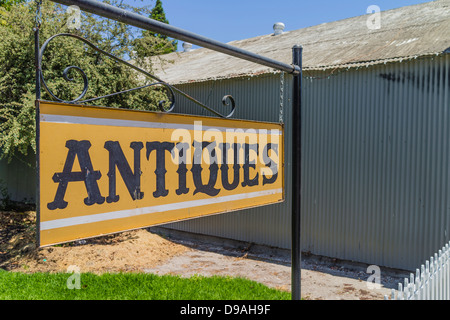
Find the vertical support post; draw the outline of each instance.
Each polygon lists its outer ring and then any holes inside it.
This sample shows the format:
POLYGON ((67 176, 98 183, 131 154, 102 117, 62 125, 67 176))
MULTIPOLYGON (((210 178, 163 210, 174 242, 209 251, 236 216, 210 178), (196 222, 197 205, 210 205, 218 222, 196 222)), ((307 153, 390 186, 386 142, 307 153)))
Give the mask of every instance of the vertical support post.
POLYGON ((39 34, 40 24, 36 23, 34 30, 35 36, 35 65, 36 69, 35 96, 36 98, 35 103, 36 113, 35 117, 36 133, 36 196, 35 194, 36 200, 36 241, 38 247, 40 244, 40 232, 39 228, 40 224, 40 159, 40 144, 39 140, 40 130, 40 123, 39 102, 41 98, 41 60, 40 53, 39 34))
POLYGON ((301 240, 300 236, 301 200, 301 132, 302 128, 301 115, 301 98, 302 76, 302 46, 296 45, 292 48, 293 56, 293 64, 300 67, 300 72, 293 76, 292 120, 292 165, 293 169, 292 182, 292 205, 291 230, 292 234, 291 251, 291 294, 292 300, 301 300, 301 240))
POLYGON ((36 76, 36 80, 35 84, 36 88, 36 100, 40 100, 41 96, 41 91, 40 72, 41 72, 40 67, 40 55, 39 34, 39 28, 37 25, 34 29, 35 39, 35 58, 36 76))

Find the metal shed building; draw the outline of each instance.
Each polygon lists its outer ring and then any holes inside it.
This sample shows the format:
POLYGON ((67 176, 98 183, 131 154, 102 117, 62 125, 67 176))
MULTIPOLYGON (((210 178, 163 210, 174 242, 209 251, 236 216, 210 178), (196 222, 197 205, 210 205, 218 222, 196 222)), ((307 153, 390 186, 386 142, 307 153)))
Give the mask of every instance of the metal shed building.
MULTIPOLYGON (((450 239, 450 0, 437 1, 381 12, 380 29, 367 28, 368 15, 352 18, 302 29, 231 42, 230 44, 287 63, 291 63, 291 47, 296 44, 303 45, 303 100, 302 217, 301 230, 303 250, 314 254, 402 269, 413 270, 450 239)), ((286 125, 285 137, 290 137, 293 124, 290 120, 292 77, 267 68, 205 49, 197 49, 190 52, 174 53, 158 58, 155 66, 157 75, 207 105, 220 110, 222 96, 230 93, 236 100, 237 108, 233 118, 279 122, 280 118, 286 125)), ((173 229, 251 242, 283 248, 290 248, 291 180, 291 140, 286 138, 285 184, 287 197, 284 203, 165 225, 173 229)), ((0 162, 0 179, 6 181, 13 200, 34 199, 34 161, 30 155, 29 159, 14 159, 12 163, 0 162)), ((180 97, 174 112, 209 115, 197 106, 180 97)))
MULTIPOLYGON (((413 270, 450 239, 450 0, 437 1, 381 12, 381 29, 370 29, 367 24, 370 14, 297 30, 231 42, 230 44, 287 63, 291 62, 291 47, 296 44, 303 45, 303 101, 302 218, 301 226, 302 250, 320 255, 402 269, 413 270)), ((290 122, 292 77, 267 68, 202 48, 165 56, 155 64, 158 76, 211 107, 222 108, 220 101, 226 93, 235 97, 237 108, 233 118, 278 122, 280 118, 286 123, 286 202, 279 204, 166 225, 173 229, 246 241, 283 248, 290 248, 291 164, 291 131, 294 124, 290 122)), ((209 115, 195 105, 180 97, 175 112, 209 115)))

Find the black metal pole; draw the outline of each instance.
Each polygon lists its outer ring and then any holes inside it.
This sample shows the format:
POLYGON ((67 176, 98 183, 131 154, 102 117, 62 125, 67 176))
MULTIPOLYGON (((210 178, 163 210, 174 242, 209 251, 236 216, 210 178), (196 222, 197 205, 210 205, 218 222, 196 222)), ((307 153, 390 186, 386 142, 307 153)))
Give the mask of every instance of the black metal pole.
POLYGON ((35 102, 36 112, 35 116, 36 136, 36 196, 35 194, 36 202, 36 224, 37 228, 36 233, 36 242, 39 246, 40 242, 40 233, 39 229, 40 223, 40 162, 39 158, 40 152, 40 144, 39 140, 40 130, 39 117, 40 119, 39 108, 39 101, 41 98, 41 76, 40 53, 40 46, 39 39, 40 23, 37 23, 34 29, 35 43, 35 66, 36 70, 35 95, 36 99, 35 102))
POLYGON ((292 300, 301 300, 301 240, 300 236, 301 216, 301 128, 301 110, 302 64, 302 47, 297 45, 292 48, 293 56, 293 64, 299 67, 301 73, 293 75, 292 123, 292 193, 291 191, 292 203, 291 232, 292 232, 291 255, 291 292, 292 300))
POLYGON ((41 97, 41 86, 40 71, 41 73, 40 67, 41 69, 40 62, 40 56, 39 58, 40 53, 39 34, 39 26, 34 27, 35 39, 35 60, 36 76, 36 80, 35 84, 36 88, 36 100, 39 100, 41 97))
POLYGON ((145 17, 141 15, 94 0, 51 0, 54 2, 69 6, 74 5, 78 6, 81 10, 95 14, 134 26, 143 29, 163 34, 176 39, 184 41, 220 52, 249 61, 270 67, 290 73, 299 73, 300 71, 297 67, 278 61, 258 55, 254 53, 213 40, 182 29, 145 17))

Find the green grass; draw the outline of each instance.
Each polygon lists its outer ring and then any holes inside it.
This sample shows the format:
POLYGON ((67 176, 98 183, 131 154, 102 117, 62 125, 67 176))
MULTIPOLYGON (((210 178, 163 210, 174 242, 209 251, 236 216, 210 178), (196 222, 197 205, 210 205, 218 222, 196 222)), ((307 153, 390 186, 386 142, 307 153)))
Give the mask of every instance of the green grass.
POLYGON ((69 289, 66 282, 72 274, 66 273, 36 273, 30 274, 15 272, 8 272, 0 269, 0 300, 259 300, 290 300, 290 293, 269 288, 259 283, 240 278, 222 277, 210 277, 196 276, 189 278, 182 278, 178 276, 159 276, 151 274, 135 273, 124 273, 95 275, 91 273, 81 273, 79 279, 80 289, 69 289))

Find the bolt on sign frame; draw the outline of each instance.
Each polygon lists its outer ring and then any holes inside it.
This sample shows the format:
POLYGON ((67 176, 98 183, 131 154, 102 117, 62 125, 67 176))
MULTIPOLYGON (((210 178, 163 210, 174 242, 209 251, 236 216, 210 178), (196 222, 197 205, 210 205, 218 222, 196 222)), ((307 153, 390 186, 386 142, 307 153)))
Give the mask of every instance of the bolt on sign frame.
MULTIPOLYGON (((47 39, 41 47, 39 42, 40 12, 41 0, 36 0, 38 6, 35 32, 36 80, 37 210, 38 217, 37 228, 38 244, 42 246, 127 230, 274 203, 284 200, 284 154, 283 137, 284 129, 283 124, 229 119, 236 109, 233 96, 225 95, 222 101, 224 106, 231 106, 230 112, 225 116, 151 74, 98 48, 87 40, 72 34, 58 34, 47 39), (68 72, 73 69, 82 76, 84 84, 82 93, 74 100, 66 101, 56 96, 46 84, 42 70, 42 56, 49 43, 56 37, 73 37, 110 58, 126 65, 155 81, 143 86, 90 99, 82 100, 88 89, 88 79, 83 70, 76 66, 68 66, 62 74, 69 82, 68 72), (169 107, 160 102, 160 112, 133 111, 84 105, 95 100, 153 86, 165 89, 170 100, 169 107), (175 106, 175 92, 210 111, 219 118, 171 114, 175 106), (57 102, 41 100, 41 86, 57 102)), ((293 300, 300 300, 301 262, 300 232, 301 170, 301 113, 302 47, 298 45, 293 46, 293 61, 291 65, 252 53, 95 0, 51 0, 64 5, 75 5, 84 11, 158 33, 282 71, 293 75, 292 120, 293 167, 291 240, 291 284, 293 300)))

